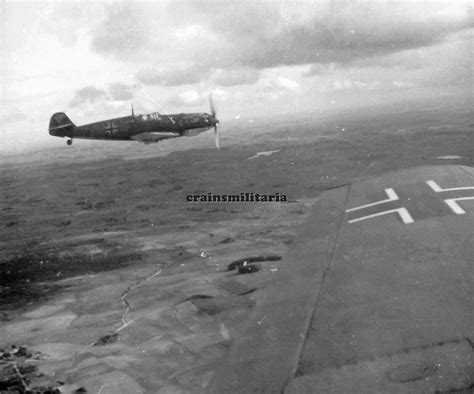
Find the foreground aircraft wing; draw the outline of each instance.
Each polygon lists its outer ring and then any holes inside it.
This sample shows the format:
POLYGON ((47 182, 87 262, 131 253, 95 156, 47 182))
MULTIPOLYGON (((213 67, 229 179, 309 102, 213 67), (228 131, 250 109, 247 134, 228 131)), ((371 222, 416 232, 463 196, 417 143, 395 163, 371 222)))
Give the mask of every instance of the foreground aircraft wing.
POLYGON ((146 144, 155 143, 165 139, 180 137, 180 133, 168 132, 147 132, 143 133, 137 134, 131 137, 133 139, 140 142, 144 142, 146 144))
POLYGON ((226 359, 221 363, 210 384, 209 391, 215 393, 312 393, 316 392, 361 393, 470 392, 474 384, 474 360, 473 351, 474 329, 473 305, 474 219, 474 168, 461 166, 438 166, 398 171, 325 192, 318 201, 310 218, 288 255, 283 270, 279 270, 274 284, 265 290, 262 303, 256 307, 247 331, 235 339, 226 359))

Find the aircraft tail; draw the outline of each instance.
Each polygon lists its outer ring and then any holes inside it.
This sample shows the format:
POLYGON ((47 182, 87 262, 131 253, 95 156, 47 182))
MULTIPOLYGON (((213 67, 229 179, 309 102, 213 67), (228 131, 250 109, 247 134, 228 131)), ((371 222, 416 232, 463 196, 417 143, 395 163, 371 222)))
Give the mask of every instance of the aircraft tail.
POLYGON ((55 136, 61 136, 59 137, 69 136, 71 132, 77 128, 72 121, 68 118, 66 114, 62 112, 58 112, 53 115, 50 120, 49 127, 49 134, 55 136))

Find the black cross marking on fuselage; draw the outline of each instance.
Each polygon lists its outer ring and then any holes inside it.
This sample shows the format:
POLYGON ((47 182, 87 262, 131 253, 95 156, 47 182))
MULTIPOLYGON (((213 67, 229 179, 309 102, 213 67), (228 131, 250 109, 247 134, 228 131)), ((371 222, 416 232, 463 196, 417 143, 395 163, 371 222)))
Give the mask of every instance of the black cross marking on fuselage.
POLYGON ((433 217, 450 215, 455 214, 459 215, 467 213, 461 204, 466 201, 474 200, 474 186, 464 186, 448 188, 443 187, 433 180, 429 180, 424 183, 399 186, 395 190, 392 188, 385 189, 386 198, 375 202, 347 209, 348 223, 354 223, 394 213, 398 214, 403 223, 408 224, 433 217))
POLYGON ((105 128, 106 132, 106 133, 111 134, 115 134, 118 130, 118 125, 114 122, 108 122, 105 128))

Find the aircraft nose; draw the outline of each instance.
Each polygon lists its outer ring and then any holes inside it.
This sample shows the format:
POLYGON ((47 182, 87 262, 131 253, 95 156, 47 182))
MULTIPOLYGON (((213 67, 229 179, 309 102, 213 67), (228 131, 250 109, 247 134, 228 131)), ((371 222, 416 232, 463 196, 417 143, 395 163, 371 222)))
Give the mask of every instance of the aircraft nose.
POLYGON ((215 116, 211 115, 210 114, 208 118, 212 126, 216 126, 214 125, 219 124, 219 121, 215 116))

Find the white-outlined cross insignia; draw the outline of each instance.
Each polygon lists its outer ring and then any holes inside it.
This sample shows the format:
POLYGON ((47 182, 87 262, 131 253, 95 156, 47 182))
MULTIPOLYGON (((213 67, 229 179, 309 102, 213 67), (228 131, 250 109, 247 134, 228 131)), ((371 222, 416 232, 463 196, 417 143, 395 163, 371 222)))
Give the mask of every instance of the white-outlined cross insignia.
MULTIPOLYGON (((350 220, 347 222, 352 223, 392 213, 398 213, 400 217, 405 224, 413 223, 414 221, 412 217, 408 211, 404 206, 400 208, 392 209, 375 213, 370 215, 364 216, 350 220)), ((388 198, 377 202, 356 207, 346 210, 346 212, 351 212, 390 202, 399 200, 398 196, 392 188, 386 188, 385 192, 388 198)))
MULTIPOLYGON (((444 201, 451 209, 455 214, 465 214, 465 211, 456 201, 474 200, 474 196, 469 196, 467 197, 462 197, 456 198, 444 199, 444 201)), ((474 186, 448 188, 442 189, 434 180, 430 180, 426 182, 434 192, 438 193, 454 191, 469 190, 474 190, 474 186)))
POLYGON ((409 224, 415 222, 414 218, 405 205, 406 204, 410 210, 415 209, 414 215, 421 219, 433 216, 448 214, 451 212, 459 216, 467 212, 457 203, 461 201, 474 200, 474 196, 466 195, 468 191, 474 191, 474 186, 470 186, 443 188, 433 180, 429 180, 425 182, 431 191, 440 196, 446 197, 441 199, 449 209, 434 208, 433 199, 422 192, 416 184, 407 187, 400 186, 402 198, 401 200, 393 188, 388 188, 384 189, 387 198, 379 201, 351 208, 345 210, 346 214, 359 211, 366 210, 366 215, 349 218, 347 223, 354 223, 394 213, 398 214, 404 224, 409 224), (380 205, 381 210, 377 212, 377 208, 372 208, 380 205))

